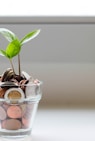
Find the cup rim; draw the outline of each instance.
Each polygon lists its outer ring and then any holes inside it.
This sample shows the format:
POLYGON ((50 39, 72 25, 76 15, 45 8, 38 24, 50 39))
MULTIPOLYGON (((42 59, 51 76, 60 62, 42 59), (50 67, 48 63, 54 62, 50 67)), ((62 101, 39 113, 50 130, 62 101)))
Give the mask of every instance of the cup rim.
MULTIPOLYGON (((43 84, 43 81, 40 81, 37 83, 30 82, 26 84, 19 84, 15 86, 20 87, 20 86, 35 86, 38 85, 38 86, 41 86, 43 84)), ((0 82, 0 87, 11 87, 11 86, 13 87, 15 83, 10 81, 0 82), (8 84, 8 83, 10 83, 8 84), (9 84, 11 84, 9 85, 9 84)))
MULTIPOLYGON (((15 103, 19 103, 31 101, 32 102, 36 101, 40 101, 41 97, 42 97, 42 93, 40 91, 39 93, 32 96, 26 97, 26 96, 20 99, 11 99, 7 98, 3 97, 5 98, 0 98, 0 102, 5 102, 10 103, 14 102, 15 103)), ((23 84, 16 87, 12 87, 14 86, 12 84, 11 86, 7 84, 7 85, 4 86, 3 84, 3 88, 6 87, 11 87, 7 89, 7 90, 5 93, 5 95, 7 91, 12 90, 12 89, 16 90, 17 88, 17 90, 21 89, 21 91, 23 91, 23 95, 24 94, 26 93, 22 90, 22 88, 19 87, 23 86, 27 87, 25 86, 29 87, 36 86, 40 87, 43 83, 42 81, 39 81, 39 83, 34 84, 36 83, 23 84)), ((4 84, 4 82, 1 83, 4 84)), ((0 85, 0 87, 1 87, 1 86, 0 85)))

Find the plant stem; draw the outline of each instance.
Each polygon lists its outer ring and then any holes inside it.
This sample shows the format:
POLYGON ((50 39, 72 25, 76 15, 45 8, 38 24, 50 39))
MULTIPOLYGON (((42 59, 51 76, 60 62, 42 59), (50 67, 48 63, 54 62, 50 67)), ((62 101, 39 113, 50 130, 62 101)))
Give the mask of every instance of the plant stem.
POLYGON ((18 66, 19 76, 21 76, 21 72, 20 63, 20 54, 18 54, 18 66))
POLYGON ((10 61, 10 63, 14 73, 15 75, 15 73, 12 61, 13 60, 9 59, 10 61))

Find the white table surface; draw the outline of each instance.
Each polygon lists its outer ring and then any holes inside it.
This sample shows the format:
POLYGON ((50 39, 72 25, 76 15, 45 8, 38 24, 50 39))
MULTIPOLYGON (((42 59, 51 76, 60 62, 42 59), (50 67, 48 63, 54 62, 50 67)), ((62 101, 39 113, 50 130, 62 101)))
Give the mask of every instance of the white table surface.
POLYGON ((82 109, 84 108, 78 109, 73 109, 55 108, 49 109, 45 108, 47 109, 40 109, 37 111, 36 118, 34 122, 34 124, 32 134, 31 136, 24 139, 26 141, 95 141, 95 109, 82 109))

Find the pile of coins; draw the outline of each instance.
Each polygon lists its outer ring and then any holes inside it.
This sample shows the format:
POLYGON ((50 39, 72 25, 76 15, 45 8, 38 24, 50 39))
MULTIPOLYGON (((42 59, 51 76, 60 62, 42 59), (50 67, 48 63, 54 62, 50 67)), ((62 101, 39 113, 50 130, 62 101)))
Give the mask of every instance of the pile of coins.
POLYGON ((8 99, 14 101, 22 100, 23 99, 28 97, 35 96, 38 92, 39 94, 39 83, 40 83, 37 79, 35 80, 32 78, 25 72, 22 73, 22 76, 21 76, 14 74, 13 70, 9 68, 10 69, 7 69, 1 77, 0 80, 0 98, 4 98, 8 100, 8 99))
POLYGON ((36 106, 35 104, 31 103, 32 104, 28 103, 30 104, 26 103, 27 104, 23 103, 22 103, 18 105, 11 105, 4 102, 0 105, 0 128, 3 129, 12 130, 25 129, 29 128, 31 125, 31 118, 34 110, 35 110, 34 106, 36 106))
POLYGON ((0 103, 0 128, 3 129, 12 130, 25 129, 30 127, 31 125, 31 118, 36 106, 36 104, 30 101, 25 101, 26 98, 30 98, 30 99, 35 97, 40 91, 39 86, 40 82, 36 79, 35 80, 32 78, 25 72, 22 73, 22 76, 21 76, 14 74, 13 70, 11 69, 7 69, 4 73, 0 78, 0 99, 5 99, 3 100, 5 101, 1 100, 0 103))

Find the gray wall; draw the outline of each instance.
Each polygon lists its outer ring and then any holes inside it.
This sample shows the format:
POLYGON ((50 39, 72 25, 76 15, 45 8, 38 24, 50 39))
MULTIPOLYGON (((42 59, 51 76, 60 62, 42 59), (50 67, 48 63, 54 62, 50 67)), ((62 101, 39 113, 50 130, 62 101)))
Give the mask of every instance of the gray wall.
MULTIPOLYGON (((80 104, 87 105, 85 104, 91 105, 95 103, 95 24, 87 23, 76 24, 76 23, 71 24, 65 23, 58 23, 54 22, 56 23, 48 23, 50 24, 44 23, 35 23, 37 24, 29 23, 1 23, 0 26, 1 27, 7 28, 11 30, 17 34, 20 39, 27 33, 33 30, 34 29, 41 29, 41 34, 40 32, 39 36, 23 46, 21 54, 22 70, 24 70, 28 72, 36 78, 41 79, 43 82, 43 97, 41 103, 42 105, 46 104, 51 105, 49 104, 66 105, 72 105, 76 104, 76 105, 80 104)), ((5 68, 10 66, 9 65, 9 61, 2 57, 0 57, 0 72, 1 74, 5 68)), ((7 42, 0 34, 0 48, 5 48, 7 44, 7 42)), ((17 69, 17 61, 16 63, 17 58, 15 58, 14 61, 15 68, 17 69)))

